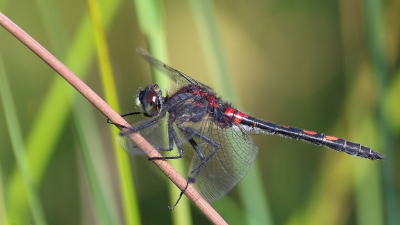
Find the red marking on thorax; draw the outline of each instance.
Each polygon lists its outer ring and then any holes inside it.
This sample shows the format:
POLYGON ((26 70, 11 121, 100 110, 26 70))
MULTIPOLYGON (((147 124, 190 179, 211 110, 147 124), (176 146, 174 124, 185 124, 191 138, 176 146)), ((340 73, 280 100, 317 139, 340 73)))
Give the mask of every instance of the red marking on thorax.
POLYGON ((316 135, 317 133, 317 132, 305 130, 303 130, 304 133, 312 135, 316 135))
POLYGON ((327 136, 324 138, 328 139, 326 140, 335 141, 339 139, 339 138, 332 136, 327 136))
POLYGON ((287 126, 282 126, 283 128, 287 129, 291 128, 287 126))
POLYGON ((214 97, 210 96, 207 96, 207 100, 209 101, 209 105, 212 107, 217 107, 218 105, 218 98, 217 101, 214 97))
MULTIPOLYGON (((193 94, 206 98, 209 103, 210 106, 213 107, 218 107, 219 98, 213 94, 211 94, 203 89, 203 88, 198 85, 195 85, 196 88, 193 88, 191 91, 193 94)), ((187 89, 183 90, 186 92, 189 92, 189 90, 187 89)))

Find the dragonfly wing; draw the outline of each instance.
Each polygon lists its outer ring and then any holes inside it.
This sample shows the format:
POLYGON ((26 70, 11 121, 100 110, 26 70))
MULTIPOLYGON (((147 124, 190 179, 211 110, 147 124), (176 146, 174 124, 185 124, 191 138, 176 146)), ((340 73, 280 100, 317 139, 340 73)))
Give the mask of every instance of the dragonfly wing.
POLYGON ((190 167, 188 176, 195 179, 193 185, 207 201, 214 201, 219 199, 232 189, 247 173, 255 159, 258 153, 258 147, 245 130, 238 124, 230 128, 222 128, 218 126, 211 120, 206 120, 198 130, 203 136, 193 138, 197 142, 201 152, 205 158, 214 154, 208 161, 204 164, 204 159, 201 159, 198 154, 194 154, 190 167), (220 145, 218 149, 206 139, 211 139, 220 145), (201 167, 202 163, 204 165, 196 177, 197 168, 201 167))
POLYGON ((159 70, 168 75, 173 80, 175 84, 179 87, 185 86, 191 84, 196 84, 206 88, 212 89, 206 85, 199 82, 185 74, 163 63, 155 58, 147 52, 141 48, 136 48, 137 52, 153 67, 159 70))

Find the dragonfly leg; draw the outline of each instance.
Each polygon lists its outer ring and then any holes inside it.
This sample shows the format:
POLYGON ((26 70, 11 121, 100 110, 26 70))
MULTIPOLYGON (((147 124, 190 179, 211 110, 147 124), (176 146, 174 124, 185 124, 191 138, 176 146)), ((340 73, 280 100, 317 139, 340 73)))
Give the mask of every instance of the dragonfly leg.
POLYGON ((198 155, 201 160, 204 160, 204 157, 199 148, 197 144, 193 139, 192 137, 189 141, 189 142, 195 150, 196 154, 198 155))
MULTIPOLYGON (((108 117, 107 119, 107 123, 115 125, 121 128, 128 128, 125 126, 117 123, 113 123, 108 117)), ((143 114, 140 112, 132 112, 130 113, 125 114, 119 116, 124 117, 131 115, 134 115, 143 114)))
POLYGON ((205 158, 201 152, 201 151, 196 142, 193 138, 189 139, 189 142, 195 150, 197 155, 198 155, 202 162, 191 171, 189 172, 189 176, 185 187, 181 192, 177 200, 173 206, 171 207, 167 207, 171 210, 173 210, 176 206, 187 189, 189 185, 189 183, 194 183, 196 178, 201 171, 206 162, 212 158, 220 148, 220 144, 214 141, 206 136, 195 130, 180 126, 182 127, 178 127, 181 129, 185 132, 193 134, 194 136, 198 136, 200 139, 204 140, 209 143, 214 147, 214 149, 210 155, 206 157, 205 158))
POLYGON ((174 141, 179 153, 179 156, 160 157, 153 157, 148 159, 151 160, 170 159, 178 159, 183 157, 184 155, 182 147, 181 142, 180 142, 175 130, 174 129, 172 123, 169 123, 168 126, 168 134, 169 144, 169 148, 166 149, 158 148, 155 150, 162 151, 171 151, 174 149, 173 146, 174 141))
POLYGON ((191 143, 195 150, 197 155, 198 155, 202 162, 198 165, 191 171, 189 173, 189 181, 190 183, 194 183, 197 176, 200 172, 203 167, 218 151, 221 145, 210 138, 193 129, 184 127, 180 127, 180 129, 184 129, 184 131, 193 134, 193 135, 198 137, 202 140, 207 142, 213 146, 214 148, 211 153, 211 154, 205 157, 202 153, 197 144, 192 138, 190 142, 191 143))

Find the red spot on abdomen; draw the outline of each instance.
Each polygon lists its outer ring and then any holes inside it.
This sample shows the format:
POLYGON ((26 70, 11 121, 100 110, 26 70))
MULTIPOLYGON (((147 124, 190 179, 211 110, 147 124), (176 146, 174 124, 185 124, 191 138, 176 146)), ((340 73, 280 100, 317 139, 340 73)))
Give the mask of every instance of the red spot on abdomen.
POLYGON ((243 118, 248 118, 249 116, 239 111, 238 110, 236 116, 235 121, 239 123, 241 122, 243 118))
POLYGON ((305 133, 311 135, 316 135, 317 133, 317 132, 305 130, 302 131, 305 133))
POLYGON ((332 136, 326 136, 326 139, 331 141, 335 141, 339 139, 339 138, 332 136))
POLYGON ((287 126, 282 126, 283 128, 287 129, 291 128, 287 126))
POLYGON ((235 122, 239 123, 241 122, 243 118, 248 118, 249 116, 235 109, 231 108, 226 108, 225 115, 226 115, 234 119, 235 121, 235 122))

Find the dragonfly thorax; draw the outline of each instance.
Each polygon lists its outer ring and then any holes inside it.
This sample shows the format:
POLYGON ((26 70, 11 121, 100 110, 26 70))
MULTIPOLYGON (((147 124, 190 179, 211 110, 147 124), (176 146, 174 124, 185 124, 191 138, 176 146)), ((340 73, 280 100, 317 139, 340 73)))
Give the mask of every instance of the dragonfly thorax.
POLYGON ((162 92, 160 88, 157 84, 150 84, 143 90, 144 89, 139 89, 135 97, 135 102, 138 108, 144 115, 148 117, 152 117, 158 114, 163 103, 164 99, 162 95, 162 92))

